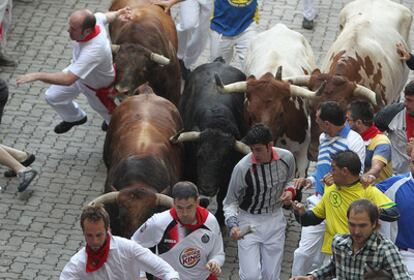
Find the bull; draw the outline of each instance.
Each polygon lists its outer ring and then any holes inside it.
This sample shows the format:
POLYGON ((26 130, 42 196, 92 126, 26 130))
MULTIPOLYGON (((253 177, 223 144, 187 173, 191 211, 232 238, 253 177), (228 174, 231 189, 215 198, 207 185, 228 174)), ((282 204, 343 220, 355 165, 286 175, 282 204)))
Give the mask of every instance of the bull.
POLYGON ((132 20, 127 22, 115 21, 110 25, 110 34, 113 44, 114 62, 116 66, 116 74, 115 89, 118 96, 133 95, 139 85, 148 82, 155 92, 168 99, 177 106, 179 101, 181 86, 180 68, 176 52, 178 43, 175 25, 171 17, 165 13, 161 7, 150 3, 144 0, 114 0, 110 8, 111 12, 127 6, 132 6, 132 20))
POLYGON ((243 117, 243 105, 244 99, 242 95, 222 95, 216 90, 214 73, 217 73, 226 82, 230 83, 245 80, 245 75, 237 69, 225 64, 223 59, 219 58, 213 62, 199 66, 191 73, 186 83, 181 100, 180 109, 184 125, 184 131, 176 135, 171 141, 185 144, 185 159, 184 178, 197 184, 201 195, 212 197, 217 194, 218 207, 216 216, 220 224, 225 224, 222 209, 222 202, 227 192, 227 188, 233 168, 245 152, 249 152, 245 145, 238 141, 246 133, 246 127, 243 117))
POLYGON ((107 133, 104 146, 104 161, 108 169, 105 190, 106 194, 99 198, 94 202, 103 202, 111 215, 111 226, 113 233, 126 237, 130 237, 140 225, 152 215, 160 204, 171 208, 172 200, 160 195, 159 192, 168 192, 169 188, 178 181, 181 175, 181 147, 170 143, 168 139, 182 129, 182 122, 178 110, 171 102, 159 96, 155 95, 150 87, 144 85, 139 88, 144 94, 126 98, 114 111, 107 133))
POLYGON ((356 0, 346 5, 340 13, 340 34, 328 51, 320 70, 316 68, 310 75, 306 76, 287 78, 297 85, 307 86, 311 89, 315 89, 325 82, 326 86, 319 97, 310 104, 311 126, 311 143, 308 155, 311 160, 315 160, 317 155, 318 139, 320 132, 319 128, 315 121, 315 115, 317 107, 320 102, 331 100, 339 102, 345 108, 354 99, 364 99, 370 101, 376 109, 399 100, 401 91, 408 78, 408 69, 400 60, 396 51, 395 45, 400 42, 408 49, 408 37, 412 19, 412 15, 409 9, 400 4, 387 0, 356 0))
POLYGON ((310 140, 310 132, 306 107, 306 99, 313 98, 315 94, 305 89, 291 85, 287 82, 282 80, 282 74, 281 70, 283 67, 283 73, 289 76, 309 74, 316 66, 314 56, 310 45, 302 35, 288 28, 282 24, 277 24, 272 28, 257 35, 250 45, 246 58, 245 68, 246 74, 250 76, 246 82, 222 87, 223 91, 232 92, 232 88, 238 92, 246 92, 246 118, 249 125, 260 122, 266 124, 271 130, 277 146, 290 150, 294 154, 300 176, 305 176, 309 162, 306 157, 306 153, 310 140))

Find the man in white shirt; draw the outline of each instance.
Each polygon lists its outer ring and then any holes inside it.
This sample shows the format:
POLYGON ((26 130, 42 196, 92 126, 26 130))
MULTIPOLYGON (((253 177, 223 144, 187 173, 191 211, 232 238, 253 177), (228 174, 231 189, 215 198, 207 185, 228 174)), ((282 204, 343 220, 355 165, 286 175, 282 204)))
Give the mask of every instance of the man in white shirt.
POLYGON ((60 280, 87 280, 91 279, 110 280, 137 280, 141 270, 150 272, 161 279, 179 279, 178 274, 170 265, 147 249, 130 240, 124 238, 111 235, 109 231, 109 216, 101 204, 88 206, 83 211, 81 217, 81 225, 86 242, 86 246, 76 253, 65 266, 60 276, 60 280))
MULTIPOLYGON (((168 210, 153 216, 135 232, 131 239, 143 246, 148 248, 155 247, 156 253, 178 271, 182 278, 188 280, 194 280, 217 279, 221 272, 221 267, 224 263, 225 255, 223 249, 223 242, 220 228, 216 219, 208 210, 199 206, 199 194, 196 186, 192 182, 183 181, 174 185, 172 193, 174 200, 174 207, 168 210)), ((146 276, 141 274, 142 277, 146 276)))
POLYGON ((62 71, 53 73, 41 72, 30 73, 17 78, 16 83, 21 84, 36 81, 41 81, 47 83, 52 84, 46 92, 45 97, 46 101, 54 108, 64 121, 55 127, 54 131, 59 134, 67 132, 74 126, 84 124, 87 120, 86 114, 74 100, 81 92, 86 96, 91 107, 103 117, 105 121, 101 128, 105 131, 110 119, 110 114, 115 107, 114 102, 108 96, 115 77, 115 71, 113 65, 111 48, 107 33, 105 26, 118 18, 122 20, 129 20, 131 16, 131 11, 130 7, 126 7, 117 11, 113 11, 105 13, 98 13, 94 14, 88 10, 80 10, 73 12, 69 18, 69 25, 68 32, 71 38, 74 42, 71 64, 62 71))

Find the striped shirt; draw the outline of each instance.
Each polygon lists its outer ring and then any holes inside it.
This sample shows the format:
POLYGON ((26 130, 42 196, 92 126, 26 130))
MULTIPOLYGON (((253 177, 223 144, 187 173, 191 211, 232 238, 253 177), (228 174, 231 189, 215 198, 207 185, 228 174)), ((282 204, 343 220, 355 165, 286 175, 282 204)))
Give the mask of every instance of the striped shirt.
POLYGON ((324 185, 322 180, 325 175, 331 171, 331 156, 339 152, 343 151, 350 150, 356 153, 360 157, 362 166, 361 173, 364 169, 364 164, 366 151, 365 145, 360 135, 351 129, 348 123, 346 123, 343 129, 336 136, 332 137, 323 132, 320 136, 320 143, 318 156, 315 173, 309 177, 315 187, 315 191, 323 196, 324 190, 324 185))
POLYGON ((273 213, 282 206, 282 202, 278 200, 284 191, 286 186, 291 186, 295 171, 295 161, 292 153, 287 150, 277 148, 273 148, 273 159, 268 163, 259 164, 255 162, 251 152, 245 156, 234 168, 229 185, 228 191, 223 203, 226 220, 231 217, 237 217, 238 210, 239 208, 251 214, 260 214, 273 213))
POLYGON ((356 280, 365 279, 364 274, 370 271, 378 271, 382 270, 391 275, 389 279, 410 280, 406 267, 403 263, 397 247, 389 240, 384 238, 379 234, 373 233, 369 238, 361 249, 355 253, 353 252, 351 236, 348 234, 335 236, 332 245, 332 250, 333 256, 328 264, 310 273, 317 279, 330 279, 334 278, 344 280, 356 280))

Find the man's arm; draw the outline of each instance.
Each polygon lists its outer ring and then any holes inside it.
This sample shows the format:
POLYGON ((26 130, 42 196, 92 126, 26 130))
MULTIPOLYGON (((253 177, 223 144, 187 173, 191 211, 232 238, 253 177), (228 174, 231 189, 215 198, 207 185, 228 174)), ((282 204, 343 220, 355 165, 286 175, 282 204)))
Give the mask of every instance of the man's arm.
POLYGON ((320 224, 324 219, 324 218, 319 217, 311 210, 306 210, 306 212, 304 206, 302 203, 294 202, 293 205, 294 213, 296 221, 302 225, 303 226, 308 226, 320 224))
POLYGON ((243 177, 240 162, 234 167, 229 184, 228 190, 225 198, 223 201, 223 208, 225 219, 225 223, 230 231, 230 236, 233 240, 237 240, 239 237, 240 231, 238 217, 239 198, 241 189, 243 184, 243 177))
POLYGON ((384 268, 387 272, 391 272, 392 276, 392 279, 410 280, 411 279, 408 273, 405 265, 397 248, 393 243, 389 242, 388 245, 390 246, 386 246, 383 251, 385 260, 384 261, 384 268))
POLYGON ((220 227, 217 222, 216 220, 215 222, 214 229, 212 229, 214 235, 213 246, 213 247, 208 257, 207 269, 208 269, 218 277, 221 273, 221 266, 223 266, 225 259, 225 255, 223 245, 223 241, 220 229, 220 227))
POLYGON ((372 164, 370 169, 365 173, 361 176, 360 180, 363 185, 365 186, 372 185, 380 175, 381 171, 386 165, 385 163, 379 160, 375 159, 373 159, 371 164, 372 164))
POLYGON ((136 242, 145 248, 150 248, 158 244, 162 237, 162 231, 158 230, 157 221, 157 214, 155 214, 150 218, 145 222, 145 223, 140 226, 132 236, 130 239, 136 242))
POLYGON ((128 7, 125 7, 116 11, 110 11, 105 13, 105 14, 107 21, 108 24, 112 23, 114 20, 118 19, 122 21, 128 21, 132 19, 132 11, 131 7, 127 6, 128 7))
POLYGON ((413 55, 409 52, 407 50, 402 43, 397 43, 396 45, 398 56, 399 54, 400 60, 405 61, 408 67, 412 70, 414 70, 414 59, 413 55))
POLYGON ((17 77, 16 82, 17 85, 37 81, 41 81, 46 83, 58 85, 69 86, 76 82, 79 78, 79 77, 69 71, 65 72, 60 72, 51 73, 43 72, 38 72, 30 73, 20 76, 17 77))

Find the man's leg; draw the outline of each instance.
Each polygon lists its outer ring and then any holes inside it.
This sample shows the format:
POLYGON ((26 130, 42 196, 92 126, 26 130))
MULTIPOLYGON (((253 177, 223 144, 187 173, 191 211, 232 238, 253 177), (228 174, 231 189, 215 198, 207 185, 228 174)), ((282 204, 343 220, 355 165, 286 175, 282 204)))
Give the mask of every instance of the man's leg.
MULTIPOLYGON (((193 68, 201 54, 204 50, 208 40, 208 36, 205 35, 209 33, 210 18, 212 14, 212 1, 208 0, 197 0, 197 7, 195 13, 197 18, 197 22, 191 30, 188 38, 186 52, 185 56, 183 57, 184 63, 188 69, 193 68)), ((189 1, 187 0, 182 3, 189 1)))
POLYGON ((283 212, 280 208, 280 212, 274 214, 270 216, 267 220, 263 221, 260 226, 264 232, 263 237, 263 243, 261 247, 262 265, 262 274, 263 280, 280 280, 280 274, 283 257, 285 238, 286 220, 284 216, 283 212))
POLYGON ((240 35, 236 36, 235 49, 236 56, 237 56, 241 64, 242 69, 244 69, 244 60, 251 42, 258 33, 258 29, 257 25, 254 21, 247 29, 240 34, 240 35))
MULTIPOLYGON (((239 269, 239 274, 240 280, 255 280, 260 279, 261 270, 260 265, 261 256, 260 255, 260 237, 257 231, 247 235, 242 239, 238 240, 238 247, 239 269)), ((245 213, 240 213, 239 216, 240 228, 243 229, 249 225, 254 225, 258 224, 252 215, 245 213)))
POLYGON ((107 109, 97 96, 96 97, 96 92, 91 90, 85 86, 81 84, 80 85, 80 90, 83 92, 87 99, 90 106, 98 113, 99 113, 106 123, 109 124, 111 118, 108 107, 107 109))
MULTIPOLYGON (((17 173, 20 179, 20 183, 18 189, 19 193, 20 192, 24 191, 35 177, 37 175, 37 171, 33 170, 29 167, 24 166, 4 149, 3 147, 10 149, 12 149, 6 146, 2 145, 0 145, 0 164, 2 164, 8 167, 17 173)), ((19 152, 21 154, 25 154, 24 152, 20 151, 14 149, 15 153, 19 152)))
POLYGON ((48 104, 54 108, 55 110, 65 122, 75 122, 80 120, 86 117, 86 113, 79 107, 78 103, 73 100, 80 94, 79 88, 75 84, 68 86, 51 85, 47 90, 45 94, 45 98, 48 104))
POLYGON ((216 58, 221 57, 225 60, 225 63, 230 64, 231 61, 233 57, 234 37, 229 37, 223 36, 215 31, 214 30, 210 30, 210 62, 214 61, 216 58))
POLYGON ((303 0, 303 18, 302 27, 309 30, 313 29, 314 23, 315 22, 313 22, 316 16, 316 9, 315 9, 313 0, 303 0))
POLYGON ((0 124, 3 116, 4 108, 7 102, 9 94, 7 83, 2 79, 0 79, 0 124))
POLYGON ((183 60, 186 68, 190 67, 185 60, 188 48, 188 43, 190 39, 192 33, 194 29, 198 26, 199 22, 199 3, 195 0, 187 0, 180 3, 180 22, 176 26, 177 31, 178 43, 177 57, 182 60, 183 60))

